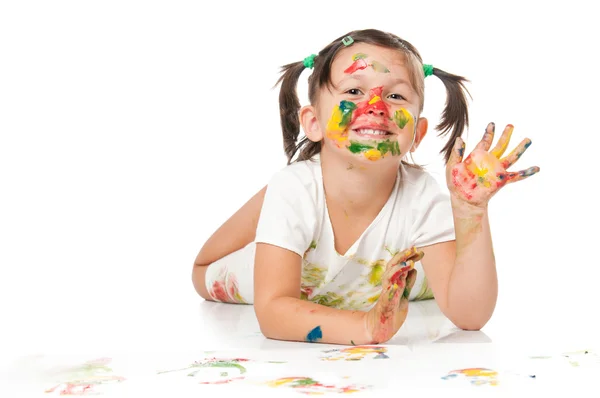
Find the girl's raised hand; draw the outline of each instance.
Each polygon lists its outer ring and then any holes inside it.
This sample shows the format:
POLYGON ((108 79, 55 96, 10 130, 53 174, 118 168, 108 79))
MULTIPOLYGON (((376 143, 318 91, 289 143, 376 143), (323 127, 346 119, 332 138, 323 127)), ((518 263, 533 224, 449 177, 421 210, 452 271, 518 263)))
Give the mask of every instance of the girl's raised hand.
POLYGON ((423 252, 419 252, 415 247, 399 252, 387 263, 385 272, 382 278, 382 292, 376 304, 366 315, 366 326, 374 344, 386 342, 394 336, 405 321, 408 313, 408 299, 416 278, 416 271, 414 267, 415 262, 419 261, 423 256, 423 252))
POLYGON ((478 207, 485 207, 490 199, 506 184, 522 180, 535 174, 541 170, 537 166, 514 172, 507 171, 523 154, 530 145, 532 140, 525 139, 511 152, 505 157, 501 157, 507 149, 514 127, 511 125, 507 125, 502 135, 494 148, 489 153, 488 151, 492 144, 495 131, 495 123, 490 123, 487 127, 483 138, 467 158, 463 161, 465 145, 463 139, 457 138, 446 168, 447 185, 453 197, 478 207))

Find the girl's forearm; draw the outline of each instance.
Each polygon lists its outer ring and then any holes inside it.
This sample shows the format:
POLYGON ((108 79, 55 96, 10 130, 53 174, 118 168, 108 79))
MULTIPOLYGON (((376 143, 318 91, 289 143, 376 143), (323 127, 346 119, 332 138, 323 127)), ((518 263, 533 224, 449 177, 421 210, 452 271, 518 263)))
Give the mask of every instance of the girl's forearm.
POLYGON ((312 342, 317 343, 352 345, 370 344, 372 340, 370 334, 366 328, 365 320, 366 312, 344 310, 328 307, 311 302, 291 297, 280 297, 272 300, 259 308, 255 307, 262 333, 268 338, 279 340, 312 342))
POLYGON ((483 327, 491 317, 495 307, 498 293, 498 282, 487 208, 482 208, 452 201, 456 237, 456 255, 455 264, 449 279, 447 305, 448 317, 459 327, 464 329, 477 330, 483 327))

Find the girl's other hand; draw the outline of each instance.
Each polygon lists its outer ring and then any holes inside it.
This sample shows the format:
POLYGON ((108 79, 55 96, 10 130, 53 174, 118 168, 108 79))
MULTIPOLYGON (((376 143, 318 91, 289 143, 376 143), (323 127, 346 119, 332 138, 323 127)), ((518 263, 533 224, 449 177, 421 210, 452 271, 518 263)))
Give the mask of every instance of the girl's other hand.
POLYGON ((392 338, 397 332, 405 321, 408 313, 408 299, 416 278, 416 271, 413 264, 423 258, 423 252, 419 252, 415 247, 397 253, 387 264, 385 272, 382 278, 382 292, 376 304, 366 315, 366 328, 372 339, 372 344, 377 344, 385 342, 392 338))

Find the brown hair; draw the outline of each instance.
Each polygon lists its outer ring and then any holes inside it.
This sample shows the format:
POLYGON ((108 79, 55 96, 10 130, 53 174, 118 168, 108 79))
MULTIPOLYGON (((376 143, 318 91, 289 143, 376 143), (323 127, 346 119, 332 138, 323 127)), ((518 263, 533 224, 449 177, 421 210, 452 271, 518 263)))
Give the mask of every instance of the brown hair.
MULTIPOLYGON (((322 87, 331 85, 331 65, 338 51, 346 46, 341 41, 349 35, 355 43, 361 42, 387 48, 395 49, 402 52, 406 58, 406 66, 409 71, 410 82, 420 99, 419 108, 419 114, 422 110, 424 103, 424 82, 423 61, 418 51, 413 45, 393 34, 373 29, 368 29, 350 32, 336 39, 320 51, 314 59, 314 70, 308 79, 309 88, 308 93, 310 104, 317 104, 317 94, 322 87)), ((303 61, 284 65, 281 69, 282 74, 275 85, 281 84, 279 96, 280 115, 284 144, 284 149, 290 165, 295 154, 300 151, 296 160, 308 160, 321 151, 321 142, 313 142, 304 137, 297 143, 300 129, 299 111, 301 107, 296 89, 299 78, 305 67, 303 61)), ((440 123, 434 128, 440 132, 439 136, 446 135, 451 130, 450 139, 440 152, 444 154, 445 162, 447 162, 457 137, 461 136, 464 130, 468 125, 468 108, 465 93, 469 94, 464 85, 468 80, 463 77, 451 74, 434 67, 433 75, 439 78, 446 88, 447 98, 440 123)))

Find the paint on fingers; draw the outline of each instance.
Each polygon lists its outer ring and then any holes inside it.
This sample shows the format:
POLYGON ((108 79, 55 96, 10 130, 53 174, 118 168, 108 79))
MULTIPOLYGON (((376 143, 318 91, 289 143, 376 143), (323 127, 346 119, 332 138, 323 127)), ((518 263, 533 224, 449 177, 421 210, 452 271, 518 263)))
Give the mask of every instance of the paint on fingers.
POLYGON ((512 125, 508 125, 505 130, 505 131, 498 142, 496 146, 492 151, 492 155, 499 159, 506 150, 509 144, 510 140, 511 137, 514 130, 514 126, 512 125))

